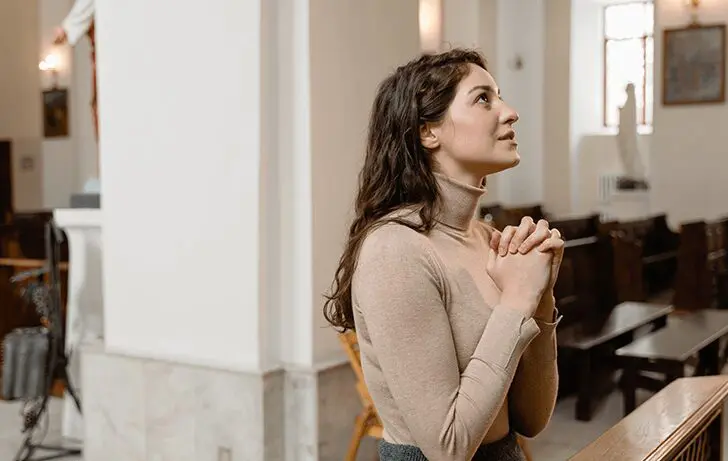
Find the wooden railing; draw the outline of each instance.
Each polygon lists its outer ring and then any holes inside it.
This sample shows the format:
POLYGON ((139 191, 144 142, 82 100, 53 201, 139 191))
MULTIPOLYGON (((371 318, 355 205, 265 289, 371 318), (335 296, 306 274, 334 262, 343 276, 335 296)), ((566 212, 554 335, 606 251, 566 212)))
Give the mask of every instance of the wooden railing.
POLYGON ((724 459, 728 434, 726 426, 725 404, 728 397, 728 376, 721 375, 678 379, 659 392, 573 457, 570 461, 627 461, 719 461, 724 459))

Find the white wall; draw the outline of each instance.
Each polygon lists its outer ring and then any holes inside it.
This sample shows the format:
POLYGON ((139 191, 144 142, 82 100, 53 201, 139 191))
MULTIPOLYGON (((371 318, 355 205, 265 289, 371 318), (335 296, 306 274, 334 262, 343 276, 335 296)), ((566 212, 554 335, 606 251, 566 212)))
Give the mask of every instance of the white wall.
POLYGON ((95 159, 95 147, 89 107, 90 93, 90 60, 87 40, 83 39, 75 49, 65 46, 54 46, 52 42, 54 29, 63 19, 72 5, 73 0, 7 0, 0 3, 0 42, 13 45, 0 49, 0 107, 12 109, 0 111, 0 138, 13 139, 14 206, 17 211, 28 211, 68 206, 70 195, 81 190, 87 169, 96 167, 84 167, 87 158, 95 159), (59 58, 58 85, 69 89, 69 136, 45 139, 43 135, 42 104, 42 91, 51 87, 53 83, 50 74, 39 71, 38 63, 51 52, 59 58), (30 159, 33 167, 28 170, 20 168, 24 159, 30 159))
MULTIPOLYGON (((599 173, 587 168, 600 164, 593 162, 603 153, 612 151, 612 143, 616 149, 616 142, 613 132, 607 131, 603 125, 603 112, 604 108, 603 87, 604 66, 603 61, 603 11, 604 5, 596 1, 572 0, 570 28, 573 38, 570 42, 570 144, 571 182, 572 186, 571 197, 572 212, 580 212, 589 213, 595 210, 592 198, 596 198, 591 191, 596 192, 599 173)), ((620 166, 618 156, 614 156, 618 167, 620 166)))
POLYGON ((546 25, 544 42, 545 56, 543 115, 544 145, 544 152, 542 176, 543 180, 543 203, 546 210, 555 215, 566 214, 571 211, 571 173, 572 168, 571 159, 569 123, 570 117, 570 108, 569 95, 571 82, 569 53, 571 37, 570 23, 571 13, 571 0, 547 0, 546 5, 546 25))
MULTIPOLYGON (((480 48, 482 44, 480 35, 481 27, 481 19, 480 10, 486 2, 475 0, 442 0, 442 13, 443 17, 442 28, 442 38, 443 44, 442 48, 447 49, 453 47, 471 47, 480 48)), ((487 3, 496 3, 489 0, 487 3)))
POLYGON ((237 369, 259 369, 263 360, 260 354, 260 254, 260 246, 261 150, 265 143, 261 125, 261 56, 261 3, 215 0, 205 2, 205 21, 200 21, 199 4, 162 0, 150 3, 146 0, 97 1, 98 51, 101 167, 103 204, 105 332, 106 349, 133 355, 237 369))
MULTIPOLYGON (((652 176, 652 204, 658 211, 666 211, 672 226, 686 220, 709 219, 728 214, 728 181, 725 176, 728 171, 728 157, 725 150, 728 145, 728 108, 727 104, 707 105, 661 106, 662 83, 659 72, 656 72, 655 89, 654 125, 651 154, 652 176)), ((656 69, 661 69, 662 51, 662 30, 667 27, 680 27, 689 22, 689 15, 680 1, 657 1, 656 6, 655 45, 656 69)), ((701 4, 701 20, 706 23, 725 23, 728 19, 728 4, 717 0, 704 0, 701 4)))
POLYGON ((38 69, 38 58, 39 38, 38 34, 39 10, 36 2, 29 0, 2 0, 0 4, 0 45, 0 85, 0 139, 10 139, 13 143, 13 189, 14 209, 19 210, 35 210, 43 207, 43 159, 41 153, 41 141, 42 131, 40 81, 38 69), (23 158, 29 158, 34 168, 24 171, 21 166, 23 158))
MULTIPOLYGON (((498 62, 497 55, 498 51, 497 28, 498 21, 497 14, 498 9, 497 0, 443 0, 443 26, 442 47, 446 49, 454 47, 473 47, 479 49, 486 59, 488 70, 494 75, 498 74, 498 62)), ((499 199, 499 175, 493 175, 487 179, 487 192, 481 199, 481 204, 497 203, 499 199)))
POLYGON ((341 347, 331 329, 322 329, 324 322, 322 315, 323 293, 327 291, 333 278, 351 220, 358 173, 363 160, 364 145, 369 113, 377 85, 397 66, 415 57, 419 52, 418 2, 414 1, 393 2, 389 0, 319 0, 311 4, 310 20, 311 126, 313 205, 313 273, 314 363, 322 363, 341 357, 341 347))
POLYGON ((511 205, 539 202, 544 203, 547 209, 557 214, 569 212, 571 206, 570 175, 571 165, 569 119, 570 107, 570 66, 569 61, 571 0, 526 1, 498 0, 444 0, 444 40, 446 45, 479 46, 488 60, 488 67, 502 88, 504 96, 519 112, 522 120, 516 125, 522 157, 522 163, 513 170, 488 178, 488 193, 482 202, 500 202, 511 205), (521 56, 525 67, 519 70, 512 68, 515 55, 521 56))
MULTIPOLYGON (((581 137, 575 148, 574 179, 573 185, 574 189, 575 204, 572 210, 573 214, 588 214, 598 211, 601 207, 598 188, 600 174, 623 174, 624 172, 619 155, 617 140, 613 134, 604 133, 602 134, 588 134, 581 137)), ((650 151, 651 145, 651 135, 647 134, 638 135, 638 143, 641 152, 646 153, 650 151)), ((649 156, 644 155, 644 164, 649 176, 650 171, 649 156)))
MULTIPOLYGON (((52 43, 54 36, 54 28, 59 25, 71 7, 73 0, 39 0, 39 23, 36 30, 39 35, 38 61, 50 54, 56 55, 59 59, 58 79, 57 83, 60 87, 69 89, 69 136, 43 139, 42 144, 43 166, 43 208, 69 207, 70 195, 76 191, 78 169, 77 165, 76 140, 75 133, 78 128, 77 118, 78 107, 74 103, 77 92, 73 85, 73 50, 67 46, 56 46, 52 43)), ((54 85, 50 73, 40 73, 41 83, 39 90, 49 89, 54 85)))
POLYGON ((521 119, 515 126, 518 138, 521 161, 518 166, 499 175, 499 197, 504 204, 518 205, 542 202, 543 192, 544 124, 544 79, 545 75, 544 46, 546 4, 543 0, 498 0, 497 5, 497 71, 495 76, 505 101, 517 110, 521 119), (516 67, 516 61, 520 57, 522 65, 520 69, 516 67))

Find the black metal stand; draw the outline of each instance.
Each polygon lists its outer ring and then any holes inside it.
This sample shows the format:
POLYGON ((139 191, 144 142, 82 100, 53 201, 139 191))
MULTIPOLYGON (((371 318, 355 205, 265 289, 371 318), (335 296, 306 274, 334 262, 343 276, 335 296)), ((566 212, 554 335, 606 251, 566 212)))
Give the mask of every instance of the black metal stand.
MULTIPOLYGON (((49 277, 49 287, 47 303, 47 311, 49 352, 45 391, 38 409, 34 409, 26 417, 23 431, 26 435, 24 442, 15 457, 14 461, 44 461, 80 455, 83 451, 79 448, 70 448, 33 442, 33 437, 43 416, 48 412, 47 406, 55 381, 61 381, 74 402, 80 414, 81 412, 81 403, 72 385, 68 372, 68 357, 65 350, 65 342, 64 327, 62 323, 61 308, 60 271, 59 267, 60 257, 60 244, 63 239, 63 235, 52 220, 46 224, 46 241, 47 267, 43 272, 47 272, 49 277), (38 453, 40 457, 32 458, 36 451, 52 452, 47 454, 38 453)), ((29 277, 38 276, 38 271, 31 271, 24 278, 22 274, 12 279, 17 282, 29 277)))

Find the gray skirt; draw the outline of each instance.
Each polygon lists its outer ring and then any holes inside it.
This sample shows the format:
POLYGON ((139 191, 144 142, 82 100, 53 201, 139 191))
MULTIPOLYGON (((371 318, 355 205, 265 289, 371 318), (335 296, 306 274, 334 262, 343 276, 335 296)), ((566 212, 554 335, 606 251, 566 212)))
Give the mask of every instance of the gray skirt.
MULTIPOLYGON (((490 444, 481 445, 473 456, 472 461, 526 461, 525 455, 517 443, 517 436, 512 432, 503 438, 490 444)), ((411 445, 392 444, 382 440, 379 443, 379 449, 380 461, 428 461, 420 449, 411 445)))

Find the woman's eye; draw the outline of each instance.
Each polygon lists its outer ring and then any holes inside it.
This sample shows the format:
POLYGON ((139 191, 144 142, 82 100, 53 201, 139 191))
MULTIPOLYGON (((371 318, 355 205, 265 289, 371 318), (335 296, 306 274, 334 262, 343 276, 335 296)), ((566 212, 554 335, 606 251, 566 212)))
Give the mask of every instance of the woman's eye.
POLYGON ((486 93, 482 93, 484 94, 479 95, 476 102, 481 103, 489 104, 490 102, 486 93))

